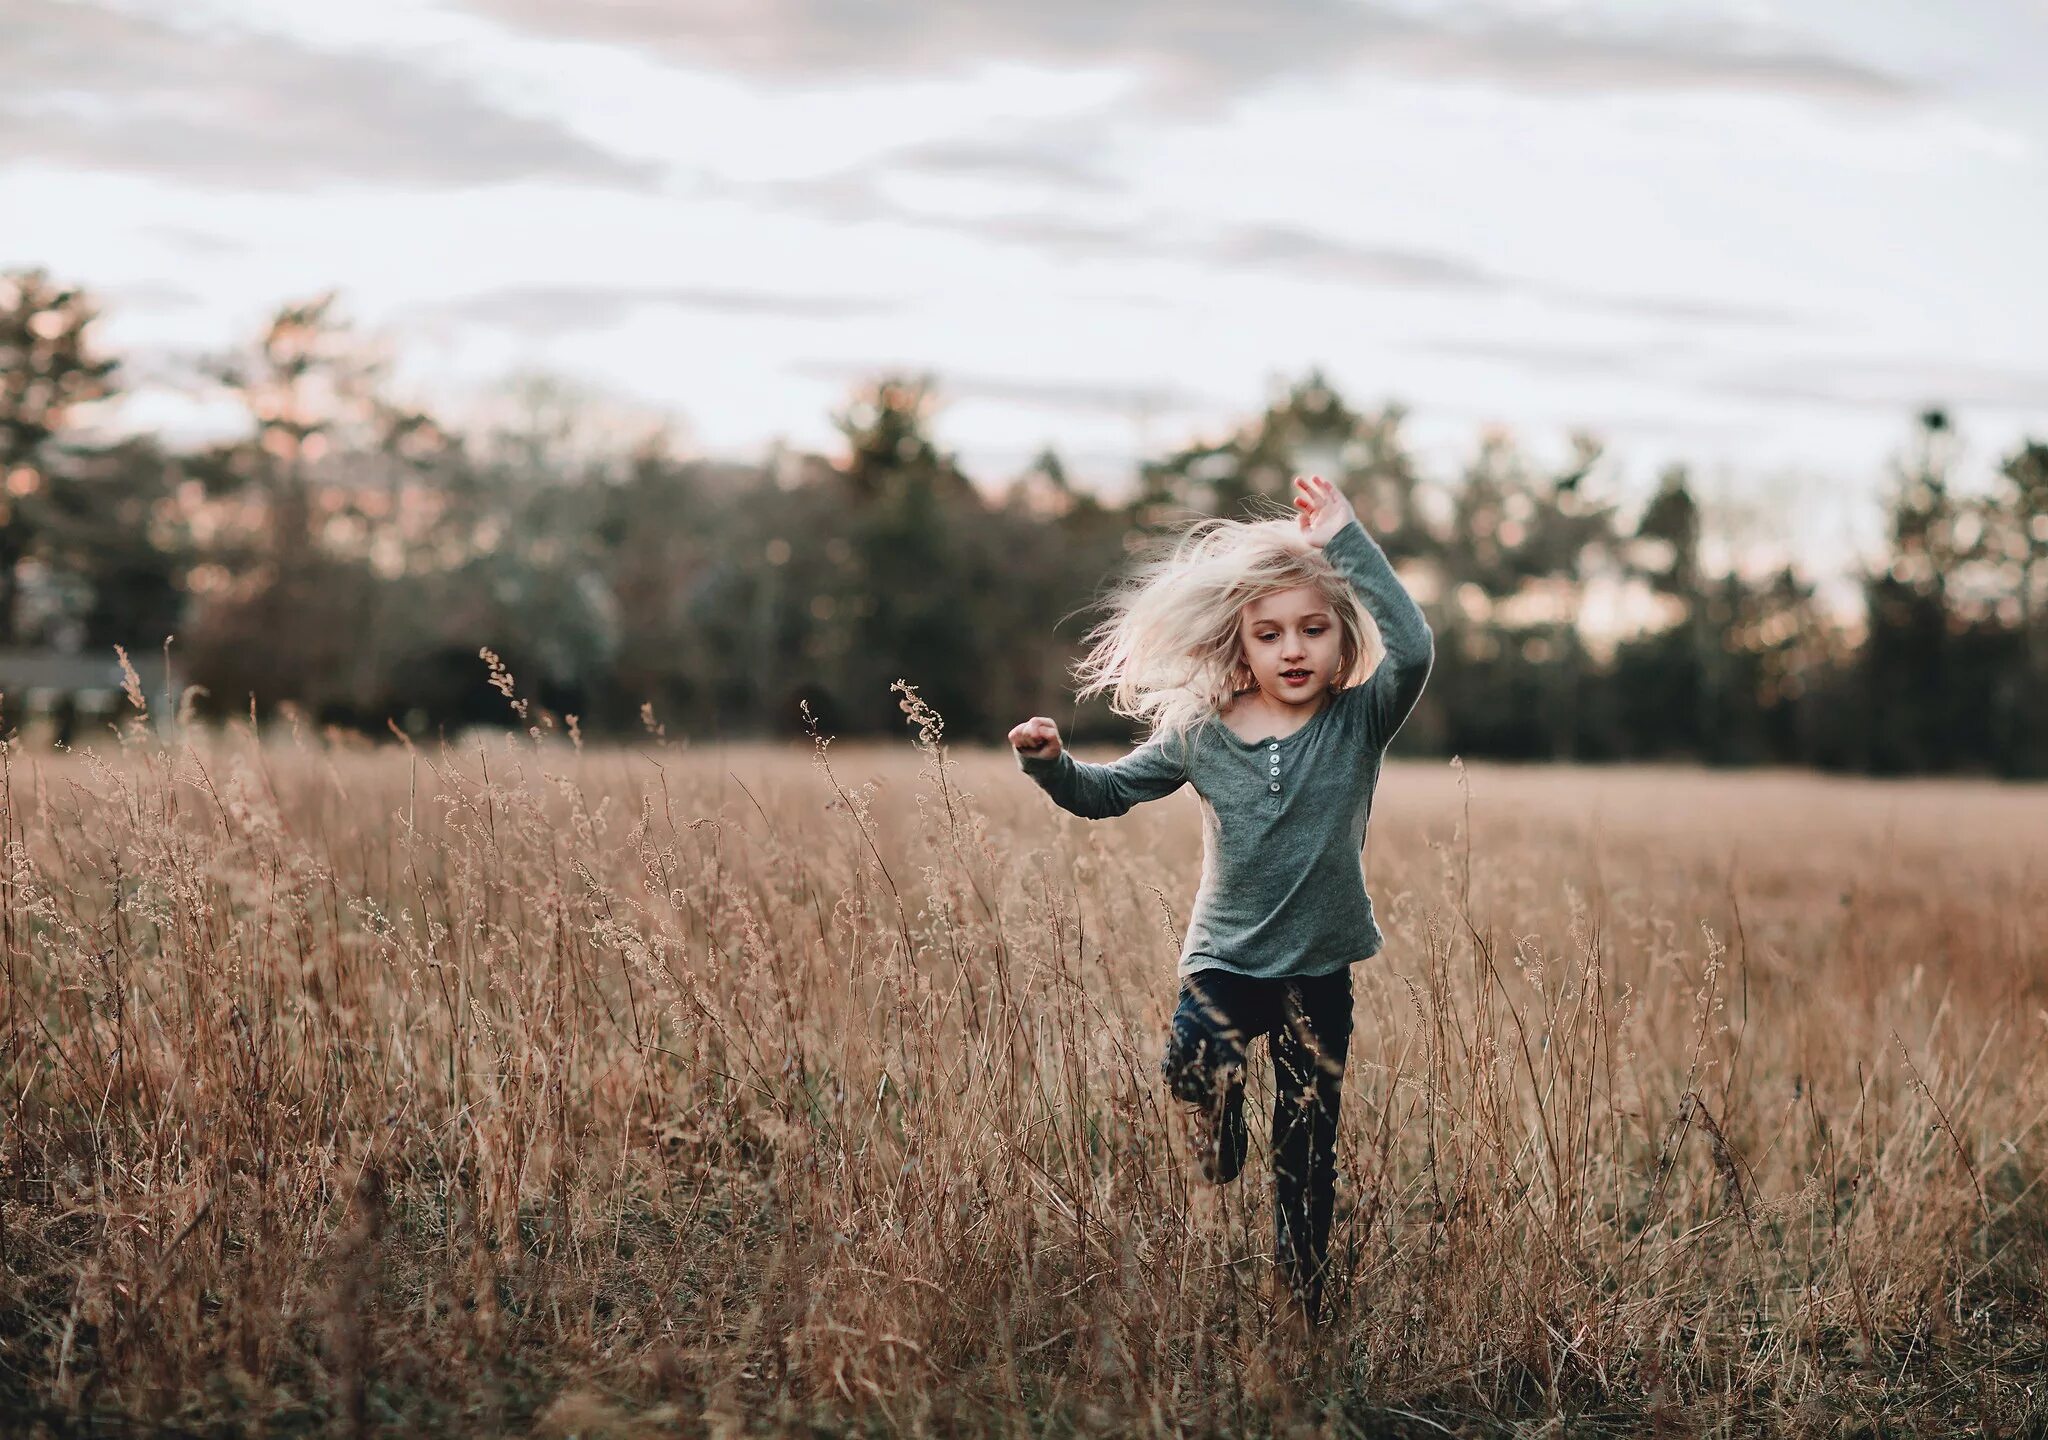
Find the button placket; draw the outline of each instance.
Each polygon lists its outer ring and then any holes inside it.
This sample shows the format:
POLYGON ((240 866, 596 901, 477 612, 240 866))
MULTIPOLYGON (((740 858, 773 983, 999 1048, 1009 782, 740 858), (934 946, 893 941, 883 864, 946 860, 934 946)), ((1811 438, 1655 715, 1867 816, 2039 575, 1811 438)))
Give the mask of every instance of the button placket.
POLYGON ((1275 741, 1269 743, 1269 776, 1271 780, 1269 791, 1275 793, 1279 792, 1281 787, 1277 779, 1280 773, 1278 757, 1279 743, 1275 741))

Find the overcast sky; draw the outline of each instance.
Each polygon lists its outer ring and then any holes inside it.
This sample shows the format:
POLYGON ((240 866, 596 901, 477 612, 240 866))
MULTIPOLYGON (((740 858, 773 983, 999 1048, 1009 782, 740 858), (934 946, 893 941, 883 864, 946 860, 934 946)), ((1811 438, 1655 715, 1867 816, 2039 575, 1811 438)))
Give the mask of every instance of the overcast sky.
MULTIPOLYGON (((1826 552, 1874 529, 1875 487, 1922 404, 1952 407, 1980 471, 2024 433, 2047 434, 2048 0, 1395 4, 1369 0, 400 0, 130 3, 0 0, 0 265, 42 264, 106 297, 108 345, 149 358, 220 347, 249 335, 277 303, 339 286, 349 313, 393 341, 408 389, 453 403, 515 370, 548 370, 677 416, 695 447, 754 456, 774 437, 823 448, 851 383, 890 364, 935 370, 949 399, 938 428, 979 479, 998 481, 1052 442, 1108 494, 1122 490, 1133 460, 1256 411, 1275 381, 1320 364, 1356 404, 1403 401, 1424 455, 1447 466, 1500 423, 1542 455, 1562 455, 1572 425, 1607 436, 1628 484, 1678 457, 1826 552)), ((174 418, 159 400, 130 409, 134 424, 174 418)))

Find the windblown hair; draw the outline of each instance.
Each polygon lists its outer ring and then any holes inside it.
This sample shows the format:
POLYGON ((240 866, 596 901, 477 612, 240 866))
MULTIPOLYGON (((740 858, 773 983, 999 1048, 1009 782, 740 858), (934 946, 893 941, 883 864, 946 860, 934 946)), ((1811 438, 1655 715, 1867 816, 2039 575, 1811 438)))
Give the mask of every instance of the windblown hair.
POLYGON ((1151 723, 1151 735, 1183 738, 1237 695, 1256 686, 1240 640, 1240 617, 1246 605, 1266 596, 1306 584, 1326 599, 1340 631, 1340 660, 1332 691, 1363 682, 1385 654, 1378 628, 1343 576, 1303 537, 1294 519, 1251 520, 1205 517, 1142 548, 1130 572, 1099 603, 1108 614, 1085 635, 1086 653, 1073 666, 1077 701, 1106 692, 1112 711, 1151 723))

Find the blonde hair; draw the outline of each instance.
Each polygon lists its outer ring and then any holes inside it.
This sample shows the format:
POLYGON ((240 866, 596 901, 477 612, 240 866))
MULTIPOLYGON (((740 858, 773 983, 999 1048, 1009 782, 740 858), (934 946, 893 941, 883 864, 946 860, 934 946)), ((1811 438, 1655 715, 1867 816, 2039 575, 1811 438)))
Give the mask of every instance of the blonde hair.
POLYGON ((1340 633, 1340 660, 1332 691, 1363 682, 1385 654, 1379 629, 1345 578, 1303 537, 1294 519, 1243 520, 1206 516, 1139 549, 1136 565, 1099 603, 1109 613, 1085 635, 1086 654, 1073 666, 1077 701, 1106 692, 1113 712, 1151 722, 1152 734, 1183 738, 1255 683, 1243 655, 1239 628, 1244 607, 1262 598, 1299 586, 1313 587, 1329 605, 1340 633))

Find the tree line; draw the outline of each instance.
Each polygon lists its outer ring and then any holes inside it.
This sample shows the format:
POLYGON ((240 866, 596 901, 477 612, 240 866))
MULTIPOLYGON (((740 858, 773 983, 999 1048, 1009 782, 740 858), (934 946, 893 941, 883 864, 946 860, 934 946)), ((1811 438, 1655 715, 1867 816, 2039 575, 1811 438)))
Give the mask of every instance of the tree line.
MULTIPOLYGON (((511 719, 480 653, 489 648, 537 707, 526 719, 599 738, 653 728, 698 741, 800 733, 802 701, 837 735, 899 734, 898 678, 917 684, 957 740, 996 741, 1018 717, 1052 712, 1076 740, 1129 741, 1131 727, 1096 704, 1074 710, 1067 673, 1098 592, 1137 538, 1203 514, 1283 514, 1292 475, 1310 469, 1337 480, 1425 606, 1438 639, 1436 672, 1403 740, 1414 749, 1513 759, 1789 764, 1878 773, 2048 775, 2048 443, 2028 439, 2000 460, 1989 488, 1963 489, 1952 422, 1935 407, 1917 417, 1881 490, 1887 552, 1858 570, 1859 614, 1824 604, 1816 577, 1795 561, 1758 573, 1710 553, 1711 518, 1686 467, 1667 468, 1647 502, 1623 506, 1596 436, 1575 432, 1564 464, 1540 463, 1504 433, 1486 433, 1455 475, 1426 474, 1406 440, 1402 406, 1357 410, 1313 371, 1231 431, 1142 461, 1130 500, 1111 504, 1077 485, 1053 450, 998 486, 976 485, 932 434, 938 392, 928 377, 888 375, 858 389, 832 418, 843 445, 832 457, 778 450, 754 465, 679 456, 659 433, 626 446, 594 440, 571 399, 530 386, 511 421, 461 428, 391 397, 385 374, 327 296, 282 308, 240 353, 206 367, 245 419, 230 438, 179 447, 150 435, 91 440, 80 412, 121 392, 122 364, 95 348, 91 295, 26 269, 0 275, 0 649, 152 649, 174 635, 187 712, 203 717, 292 708, 321 725, 420 734, 511 719)), ((17 697, 0 696, 0 731, 20 721, 17 697)))

